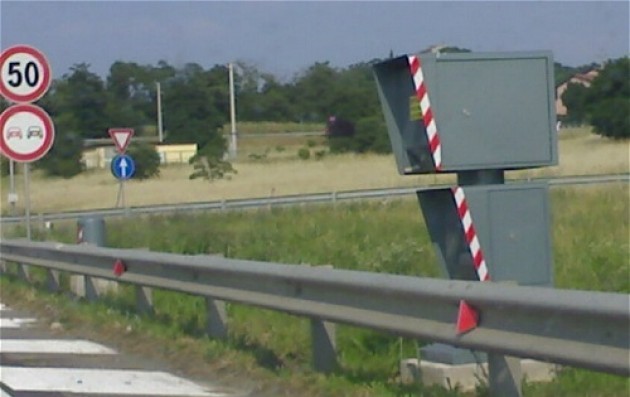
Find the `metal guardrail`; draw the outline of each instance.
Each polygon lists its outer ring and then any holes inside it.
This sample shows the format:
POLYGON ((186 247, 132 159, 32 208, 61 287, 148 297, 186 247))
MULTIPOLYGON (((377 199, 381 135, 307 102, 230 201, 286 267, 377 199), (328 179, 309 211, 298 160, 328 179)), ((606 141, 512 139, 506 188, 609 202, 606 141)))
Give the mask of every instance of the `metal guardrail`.
MULTIPOLYGON (((321 203, 333 203, 341 201, 384 198, 411 195, 415 195, 417 191, 449 187, 452 185, 431 185, 427 186, 356 190, 260 198, 223 200, 204 202, 170 204, 123 208, 102 209, 39 214, 34 220, 45 221, 76 219, 86 216, 114 217, 175 212, 230 210, 237 210, 281 206, 321 203)), ((614 174, 612 175, 576 176, 553 178, 540 178, 524 180, 509 180, 505 183, 542 182, 547 182, 552 186, 598 184, 620 182, 626 183, 630 182, 630 174, 614 174)), ((1 216, 0 224, 6 224, 24 222, 24 216, 1 216)))
MULTIPOLYGON (((279 137, 290 137, 321 136, 325 136, 325 131, 297 131, 293 132, 260 133, 237 133, 239 138, 256 138, 279 137)), ((107 137, 103 138, 84 139, 83 142, 84 147, 103 146, 113 146, 112 138, 107 137)), ((137 136, 133 138, 134 142, 143 142, 160 144, 160 136, 137 136)), ((227 133, 222 135, 227 138, 231 135, 227 133)))
MULTIPOLYGON (((44 267, 48 269, 120 281, 142 287, 154 287, 203 296, 212 300, 238 302, 308 317, 317 324, 325 321, 355 325, 413 338, 441 342, 460 347, 580 367, 622 375, 630 376, 629 339, 630 312, 628 308, 629 294, 595 292, 423 278, 293 265, 229 259, 211 256, 192 256, 136 250, 103 248, 86 245, 69 245, 18 240, 0 240, 0 260, 44 267), (465 300, 480 312, 480 326, 465 334, 458 335, 455 328, 459 300, 465 300), (122 260, 127 271, 117 278, 112 270, 117 260, 122 260)), ((315 357, 325 351, 334 352, 334 347, 320 348, 313 349, 315 357)), ((213 321, 222 321, 220 316, 215 316, 213 321)))

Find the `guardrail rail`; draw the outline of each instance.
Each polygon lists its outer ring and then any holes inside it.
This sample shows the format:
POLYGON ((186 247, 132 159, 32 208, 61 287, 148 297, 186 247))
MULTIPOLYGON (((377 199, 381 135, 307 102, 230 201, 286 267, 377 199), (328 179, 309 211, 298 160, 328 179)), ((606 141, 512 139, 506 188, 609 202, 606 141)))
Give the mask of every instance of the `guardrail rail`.
POLYGON ((228 324, 223 304, 226 300, 280 311, 310 318, 313 332, 313 356, 316 369, 326 371, 335 367, 334 323, 343 323, 383 331, 397 335, 498 354, 528 358, 622 375, 630 376, 629 324, 630 326, 629 294, 572 290, 424 278, 306 266, 241 260, 203 255, 192 256, 141 250, 105 248, 88 245, 67 245, 58 243, 0 239, 0 261, 44 267, 48 270, 52 289, 58 288, 58 271, 86 276, 86 290, 95 296, 94 287, 87 287, 93 278, 116 280, 136 286, 140 310, 151 310, 150 287, 182 292, 206 297, 210 322, 207 333, 216 337, 225 337, 228 324), (454 323, 460 300, 466 300, 479 311, 481 318, 478 328, 461 335, 457 334, 454 323))

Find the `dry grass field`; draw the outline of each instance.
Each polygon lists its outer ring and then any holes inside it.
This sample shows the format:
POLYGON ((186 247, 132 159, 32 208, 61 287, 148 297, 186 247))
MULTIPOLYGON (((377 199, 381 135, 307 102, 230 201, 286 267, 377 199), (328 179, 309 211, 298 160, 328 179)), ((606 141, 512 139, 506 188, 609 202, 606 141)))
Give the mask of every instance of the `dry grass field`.
MULTIPOLYGON (((326 192, 359 189, 422 185, 437 183, 449 183, 455 179, 452 175, 399 176, 397 172, 393 156, 363 155, 327 155, 321 159, 300 160, 297 156, 297 150, 305 145, 309 137, 302 137, 303 141, 292 142, 261 138, 241 141, 239 160, 233 165, 239 172, 230 179, 211 182, 187 179, 192 170, 190 165, 175 165, 161 168, 161 178, 147 181, 130 181, 125 183, 125 204, 130 206, 207 201, 238 198, 278 196, 305 193, 326 192)), ((509 172, 507 178, 571 175, 584 175, 629 172, 630 141, 616 142, 596 136, 585 129, 565 129, 560 134, 560 162, 558 166, 532 170, 509 172)), ((112 208, 116 203, 119 185, 108 170, 93 170, 69 180, 59 179, 44 179, 35 172, 31 180, 31 207, 34 214, 48 212, 102 208, 112 208)), ((3 178, 0 192, 2 213, 8 213, 7 197, 8 178, 3 178)), ((18 212, 22 212, 24 207, 23 178, 20 174, 16 178, 16 186, 20 199, 16 207, 18 212)), ((323 149, 320 140, 311 149, 312 154, 323 149)))

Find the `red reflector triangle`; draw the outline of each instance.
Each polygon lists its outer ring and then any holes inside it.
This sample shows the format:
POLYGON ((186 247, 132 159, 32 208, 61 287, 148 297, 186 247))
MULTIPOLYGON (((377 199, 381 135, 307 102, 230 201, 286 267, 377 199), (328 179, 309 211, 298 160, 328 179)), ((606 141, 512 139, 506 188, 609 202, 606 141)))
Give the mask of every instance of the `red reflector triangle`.
POLYGON ((126 271, 126 267, 123 262, 119 259, 114 263, 114 265, 113 270, 115 275, 118 277, 119 277, 126 271))
POLYGON ((478 326, 478 322, 479 316, 478 312, 465 301, 461 300, 460 302, 457 320, 456 326, 458 335, 470 331, 478 326))

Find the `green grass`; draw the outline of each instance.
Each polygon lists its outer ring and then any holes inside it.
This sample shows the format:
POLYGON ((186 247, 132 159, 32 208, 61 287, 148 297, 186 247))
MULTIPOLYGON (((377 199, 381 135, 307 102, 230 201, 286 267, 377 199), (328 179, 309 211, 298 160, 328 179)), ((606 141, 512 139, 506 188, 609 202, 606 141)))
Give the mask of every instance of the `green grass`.
MULTIPOLYGON (((146 247, 152 250, 189 254, 219 253, 229 257, 294 264, 331 265, 340 268, 430 277, 439 277, 439 272, 419 207, 414 199, 364 202, 333 206, 308 206, 237 212, 202 214, 180 214, 108 221, 108 243, 116 247, 146 247)), ((404 339, 354 327, 338 326, 337 336, 341 371, 328 377, 310 371, 310 340, 308 319, 236 304, 228 304, 230 326, 228 343, 204 339, 205 312, 203 299, 167 291, 154 291, 156 317, 140 320, 133 314, 134 297, 132 288, 127 288, 108 304, 116 308, 116 316, 158 339, 197 342, 207 362, 228 355, 249 368, 263 368, 263 373, 290 388, 295 386, 303 395, 394 396, 414 395, 429 396, 462 396, 458 391, 399 385, 397 360, 415 356, 420 341, 404 339)), ((630 293, 628 185, 622 184, 597 187, 557 188, 552 189, 552 223, 555 265, 554 274, 556 287, 630 293)), ((526 396, 627 396, 629 379, 577 369, 564 369, 553 383, 525 386, 526 396)), ((59 241, 74 242, 74 224, 67 224, 46 237, 59 241)), ((112 312, 104 306, 99 310, 85 309, 84 315, 98 323, 98 316, 112 312)), ((486 389, 480 388, 477 395, 485 395, 486 389)))

